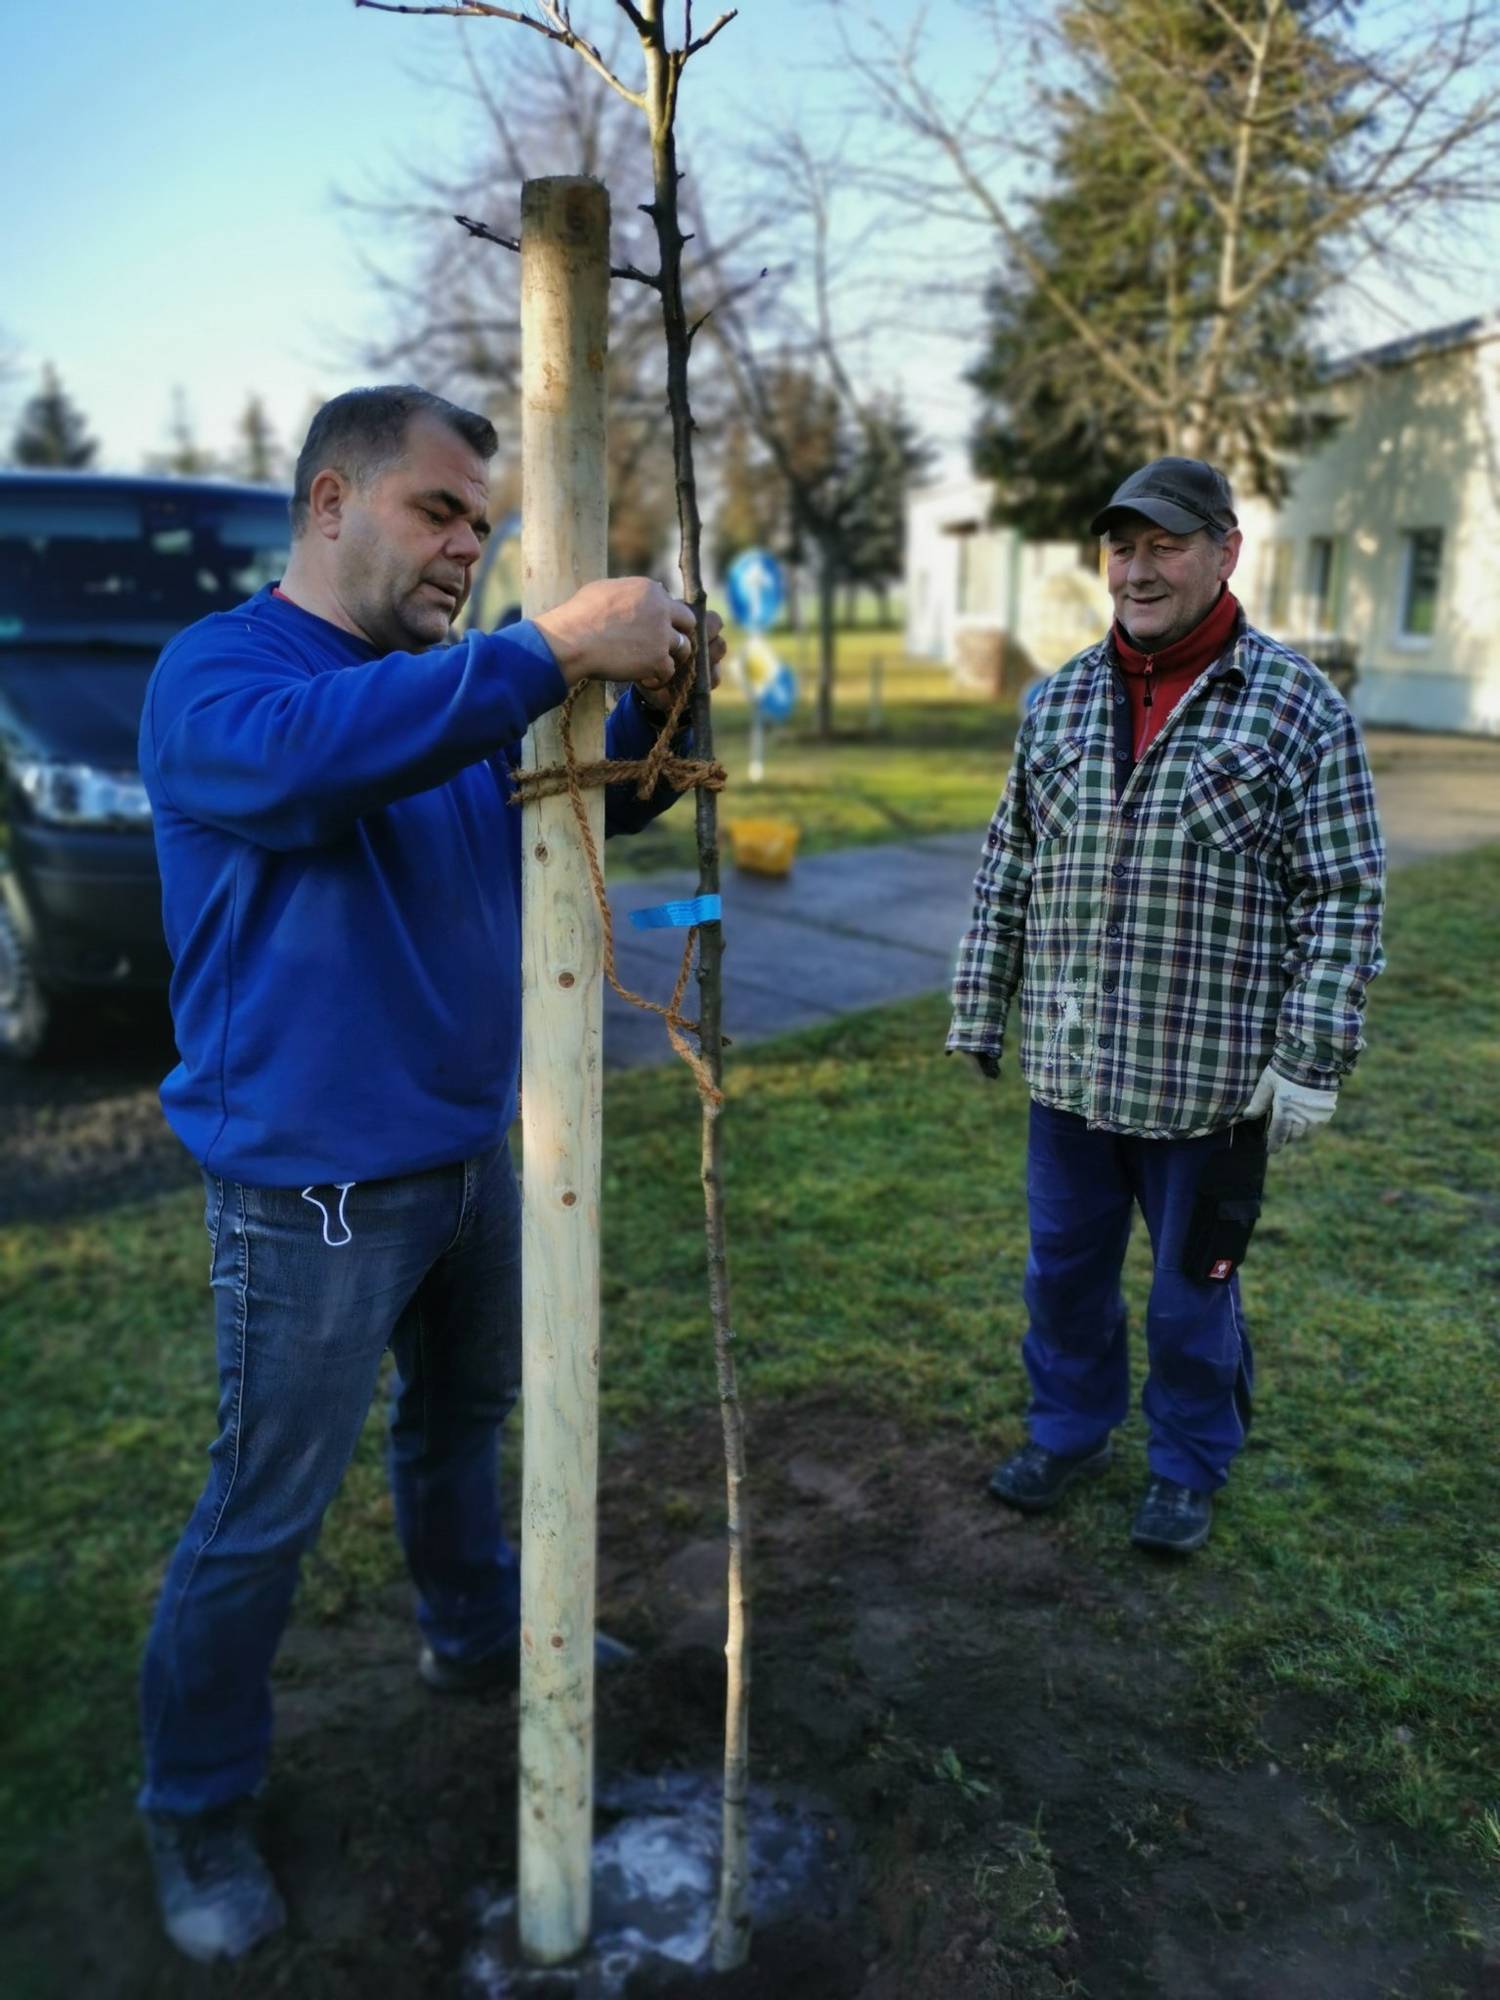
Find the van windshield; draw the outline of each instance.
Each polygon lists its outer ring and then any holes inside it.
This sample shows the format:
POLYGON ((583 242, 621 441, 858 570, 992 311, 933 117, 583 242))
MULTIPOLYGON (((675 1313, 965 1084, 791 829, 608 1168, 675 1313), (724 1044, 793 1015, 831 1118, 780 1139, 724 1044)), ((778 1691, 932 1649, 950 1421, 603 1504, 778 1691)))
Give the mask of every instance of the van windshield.
POLYGON ((150 492, 26 491, 0 488, 0 641, 33 641, 51 636, 161 636, 213 611, 231 608, 283 573, 290 535, 285 502, 274 495, 150 492))

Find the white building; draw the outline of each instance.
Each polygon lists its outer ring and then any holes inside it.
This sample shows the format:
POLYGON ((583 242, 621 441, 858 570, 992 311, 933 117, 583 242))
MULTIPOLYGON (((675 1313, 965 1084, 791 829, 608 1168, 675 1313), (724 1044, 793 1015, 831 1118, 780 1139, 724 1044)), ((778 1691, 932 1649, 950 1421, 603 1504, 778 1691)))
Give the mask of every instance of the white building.
MULTIPOLYGON (((1326 407, 1339 421, 1329 438, 1294 469, 1289 497, 1277 508, 1250 499, 1239 508, 1246 547, 1233 585, 1253 623, 1316 654, 1352 653, 1358 668, 1352 705, 1370 723, 1500 734, 1500 315, 1392 343, 1340 363, 1327 376, 1326 407)), ((992 487, 967 479, 913 493, 908 512, 907 645, 913 655, 965 664, 1003 647, 1008 685, 1054 667, 1104 632, 1110 613, 1093 543, 1025 545, 1012 530, 988 526, 992 487)))

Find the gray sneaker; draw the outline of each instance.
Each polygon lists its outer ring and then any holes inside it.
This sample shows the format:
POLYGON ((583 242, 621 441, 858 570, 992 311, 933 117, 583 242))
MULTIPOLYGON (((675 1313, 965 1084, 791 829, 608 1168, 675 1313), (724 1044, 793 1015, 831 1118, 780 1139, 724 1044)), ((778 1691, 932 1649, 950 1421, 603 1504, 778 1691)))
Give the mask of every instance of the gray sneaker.
POLYGON ((143 1818, 163 1922, 169 1938, 184 1954, 200 1962, 238 1958, 286 1923, 286 1909, 253 1836, 251 1801, 242 1800, 207 1813, 192 1816, 147 1812, 143 1818))

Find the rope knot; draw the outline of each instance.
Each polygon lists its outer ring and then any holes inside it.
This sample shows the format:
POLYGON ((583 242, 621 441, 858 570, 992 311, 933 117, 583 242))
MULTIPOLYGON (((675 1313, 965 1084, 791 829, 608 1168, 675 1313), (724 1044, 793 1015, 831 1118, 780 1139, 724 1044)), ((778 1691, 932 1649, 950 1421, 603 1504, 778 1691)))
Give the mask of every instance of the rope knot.
POLYGON ((583 790, 635 781, 637 798, 648 800, 664 779, 678 794, 690 789, 723 790, 728 776, 719 762, 681 756, 670 748, 695 681, 695 664, 690 657, 673 677, 671 701, 651 750, 641 759, 599 759, 580 765, 572 741, 571 714, 583 684, 572 689, 561 706, 560 719, 564 763, 518 773, 508 802, 515 806, 567 793, 580 835, 603 931, 605 976, 618 995, 633 1007, 662 1015, 671 1046, 692 1070, 703 1102, 716 1111, 724 1099, 702 1051, 701 1025, 680 1013, 700 926, 688 929, 681 967, 669 1002, 664 1006, 632 991, 619 978, 615 962, 613 922, 597 850, 583 798, 583 790), (700 1048, 694 1051, 687 1039, 688 1032, 699 1036, 700 1048))

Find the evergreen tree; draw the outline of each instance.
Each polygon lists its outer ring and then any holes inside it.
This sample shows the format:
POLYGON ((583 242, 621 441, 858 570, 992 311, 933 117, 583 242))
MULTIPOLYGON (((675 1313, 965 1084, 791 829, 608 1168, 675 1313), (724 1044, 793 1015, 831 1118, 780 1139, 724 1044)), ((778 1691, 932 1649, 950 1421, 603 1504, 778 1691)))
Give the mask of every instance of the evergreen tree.
POLYGON ((152 455, 148 462, 148 470, 187 477, 209 475, 218 469, 216 457, 198 444, 185 393, 181 385, 173 388, 168 429, 168 450, 152 455))
POLYGON ((851 512, 847 532, 846 581, 876 589, 884 603, 889 586, 904 574, 906 501, 909 488, 924 475, 932 460, 931 446, 921 437, 899 397, 885 396, 874 399, 862 415, 860 439, 850 477, 851 512))
POLYGON ((41 389, 24 407, 12 441, 11 458, 18 466, 83 468, 93 464, 98 443, 87 435, 85 420, 65 392, 54 367, 49 363, 44 369, 41 389))
POLYGON ((252 392, 239 419, 238 430, 241 443, 235 468, 238 476, 252 483, 274 483, 283 476, 283 457, 260 395, 252 392))

